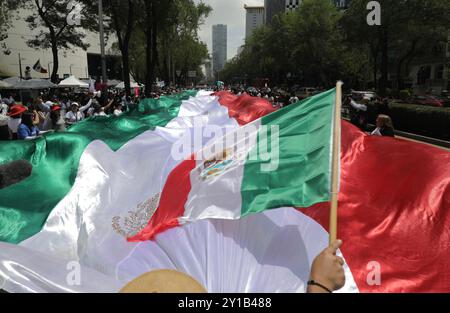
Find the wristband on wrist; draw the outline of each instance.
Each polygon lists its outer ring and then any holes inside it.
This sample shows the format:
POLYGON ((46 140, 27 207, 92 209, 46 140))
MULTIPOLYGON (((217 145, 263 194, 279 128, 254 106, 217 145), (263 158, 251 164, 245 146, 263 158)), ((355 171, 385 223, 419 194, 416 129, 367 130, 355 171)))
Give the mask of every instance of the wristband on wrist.
POLYGON ((307 282, 307 285, 312 286, 317 286, 325 290, 330 293, 332 293, 332 290, 331 290, 323 285, 313 280, 311 280, 307 282))

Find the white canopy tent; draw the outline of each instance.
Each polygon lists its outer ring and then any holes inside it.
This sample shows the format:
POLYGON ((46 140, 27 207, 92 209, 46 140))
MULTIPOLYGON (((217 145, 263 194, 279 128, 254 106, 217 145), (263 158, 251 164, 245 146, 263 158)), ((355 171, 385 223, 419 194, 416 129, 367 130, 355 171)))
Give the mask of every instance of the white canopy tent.
POLYGON ((8 89, 12 88, 12 85, 7 82, 5 82, 1 80, 0 81, 0 89, 8 89))
MULTIPOLYGON (((145 86, 143 85, 141 85, 135 82, 131 82, 130 84, 130 88, 134 88, 138 87, 140 88, 145 86)), ((122 82, 120 83, 113 88, 120 89, 125 89, 125 85, 124 82, 122 82)))
POLYGON ((109 87, 113 87, 118 85, 119 84, 123 82, 119 80, 111 79, 113 80, 108 80, 107 82, 107 86, 109 87))
POLYGON ((78 79, 74 76, 71 76, 63 80, 59 83, 59 87, 76 88, 89 88, 89 84, 78 79))
POLYGON ((11 77, 3 80, 2 82, 2 84, 7 84, 5 85, 9 87, 0 87, 4 89, 28 90, 32 90, 52 88, 56 88, 58 86, 54 84, 49 80, 45 79, 30 79, 28 80, 22 79, 18 77, 11 77))

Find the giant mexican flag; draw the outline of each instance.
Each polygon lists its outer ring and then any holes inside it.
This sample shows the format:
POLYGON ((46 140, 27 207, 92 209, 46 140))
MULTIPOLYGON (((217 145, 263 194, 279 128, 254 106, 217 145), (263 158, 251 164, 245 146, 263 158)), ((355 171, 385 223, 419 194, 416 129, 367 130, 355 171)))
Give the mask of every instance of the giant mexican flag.
MULTIPOLYGON (((0 192, 0 287, 12 292, 114 292, 139 275, 155 269, 175 269, 193 276, 210 292, 304 292, 312 260, 328 243, 327 227, 330 174, 331 122, 335 91, 330 91, 275 112, 267 101, 245 95, 238 97, 225 92, 212 95, 205 92, 191 93, 144 102, 137 112, 128 113, 121 117, 97 118, 84 121, 66 133, 49 135, 35 141, 0 144, 0 163, 27 158, 33 165, 33 174, 27 179, 0 192), (79 279, 74 282, 72 271, 76 267, 80 272, 79 279)), ((449 253, 450 155, 447 151, 398 139, 369 137, 343 121, 339 223, 339 237, 345 241, 341 251, 345 259, 346 284, 342 291, 385 292, 450 291, 449 265, 446 259, 449 253), (373 263, 380 269, 380 285, 367 280, 373 273, 373 263)))

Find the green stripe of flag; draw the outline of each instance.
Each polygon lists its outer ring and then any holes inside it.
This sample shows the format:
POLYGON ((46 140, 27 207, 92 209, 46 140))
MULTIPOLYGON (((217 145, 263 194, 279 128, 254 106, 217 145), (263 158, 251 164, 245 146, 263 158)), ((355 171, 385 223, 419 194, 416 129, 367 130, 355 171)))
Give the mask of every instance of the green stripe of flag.
MULTIPOLYGON (((335 88, 319 95, 289 106, 262 118, 262 126, 279 125, 279 160, 277 169, 273 171, 261 171, 261 163, 270 163, 261 159, 258 153, 256 160, 249 160, 245 162, 243 181, 241 187, 242 201, 241 216, 261 212, 267 209, 283 207, 309 207, 316 203, 324 202, 330 200, 332 130, 333 111, 335 100, 335 88)), ((269 132, 267 147, 271 147, 271 136, 269 132)), ((258 144, 262 135, 258 134, 258 144)), ((250 155, 256 155, 252 151, 250 155)), ((255 148, 260 147, 259 143, 255 148)))
POLYGON ((4 142, 0 143, 0 164, 16 160, 28 160, 33 166, 32 175, 21 182, 0 190, 0 241, 18 243, 34 235, 40 231, 52 210, 68 193, 72 187, 76 178, 80 159, 83 152, 90 143, 95 140, 102 140, 115 152, 127 142, 146 131, 151 130, 158 126, 164 126, 177 116, 181 105, 181 101, 195 95, 196 91, 189 91, 176 96, 163 97, 159 100, 146 99, 140 105, 138 111, 128 112, 119 117, 96 117, 85 120, 70 128, 67 132, 50 134, 31 141, 24 141, 4 142))

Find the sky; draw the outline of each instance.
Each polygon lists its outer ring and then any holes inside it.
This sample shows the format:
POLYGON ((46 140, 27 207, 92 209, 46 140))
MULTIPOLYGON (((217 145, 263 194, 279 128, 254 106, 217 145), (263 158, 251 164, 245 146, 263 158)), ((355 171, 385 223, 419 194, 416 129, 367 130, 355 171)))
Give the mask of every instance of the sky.
MULTIPOLYGON (((219 24, 227 24, 228 37, 227 56, 228 60, 232 58, 237 54, 237 49, 244 44, 245 32, 245 13, 244 4, 251 5, 264 5, 264 0, 203 0, 203 2, 211 6, 213 10, 200 29, 199 34, 200 40, 207 44, 211 55, 212 47, 212 25, 219 24)), ((196 4, 202 0, 195 0, 196 4)))

